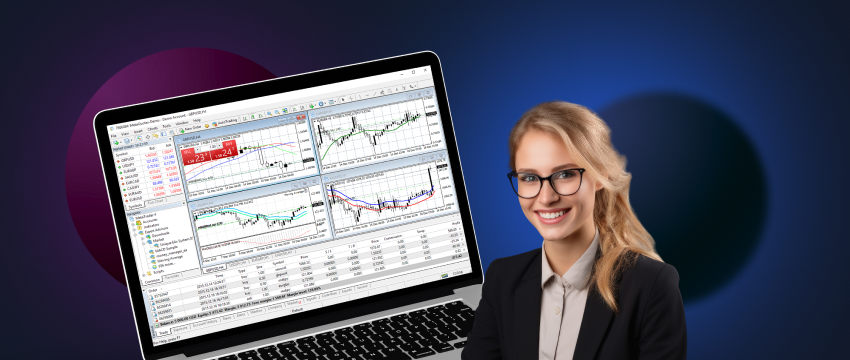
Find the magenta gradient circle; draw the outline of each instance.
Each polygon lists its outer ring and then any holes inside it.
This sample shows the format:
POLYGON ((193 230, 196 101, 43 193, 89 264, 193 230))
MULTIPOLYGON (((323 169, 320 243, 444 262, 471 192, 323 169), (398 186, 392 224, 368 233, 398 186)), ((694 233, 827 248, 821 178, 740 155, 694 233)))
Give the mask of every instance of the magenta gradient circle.
POLYGON ((111 77, 94 95, 85 107, 76 124, 69 145, 66 159, 65 182, 68 204, 74 225, 85 246, 97 262, 115 279, 126 285, 116 237, 92 125, 94 116, 101 110, 127 105, 274 78, 272 73, 258 64, 241 56, 224 51, 205 48, 181 48, 156 53, 134 62, 111 77))

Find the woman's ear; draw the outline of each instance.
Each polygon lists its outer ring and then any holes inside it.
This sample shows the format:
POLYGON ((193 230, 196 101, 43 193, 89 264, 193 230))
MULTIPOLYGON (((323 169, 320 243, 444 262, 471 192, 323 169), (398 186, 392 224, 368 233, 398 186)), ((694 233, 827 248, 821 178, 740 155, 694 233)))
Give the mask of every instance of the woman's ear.
MULTIPOLYGON (((594 185, 594 191, 598 191, 604 188, 604 187, 602 182, 596 179, 593 179, 594 185)), ((608 179, 608 176, 606 175, 602 175, 605 176, 606 180, 608 179)))

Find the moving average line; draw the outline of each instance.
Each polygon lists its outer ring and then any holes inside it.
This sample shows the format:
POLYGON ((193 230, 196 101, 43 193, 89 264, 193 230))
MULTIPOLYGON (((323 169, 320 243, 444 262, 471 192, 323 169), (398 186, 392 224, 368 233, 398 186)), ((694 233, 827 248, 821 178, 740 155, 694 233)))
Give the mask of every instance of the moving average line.
POLYGON ((422 116, 418 114, 404 122, 394 129, 390 130, 364 130, 357 133, 343 135, 334 140, 328 147, 326 151, 320 160, 324 161, 323 160, 335 142, 336 143, 340 139, 347 136, 352 137, 358 134, 369 131, 374 132, 391 132, 396 130, 407 123, 415 120, 422 116))
POLYGON ((272 148, 277 148, 278 146, 291 144, 292 142, 288 143, 285 143, 280 145, 276 145, 264 148, 260 147, 255 150, 238 157, 236 157, 232 159, 225 162, 220 163, 204 170, 194 175, 188 179, 186 181, 190 180, 206 171, 210 170, 220 165, 239 159, 248 155, 255 152, 259 151, 263 149, 272 148))

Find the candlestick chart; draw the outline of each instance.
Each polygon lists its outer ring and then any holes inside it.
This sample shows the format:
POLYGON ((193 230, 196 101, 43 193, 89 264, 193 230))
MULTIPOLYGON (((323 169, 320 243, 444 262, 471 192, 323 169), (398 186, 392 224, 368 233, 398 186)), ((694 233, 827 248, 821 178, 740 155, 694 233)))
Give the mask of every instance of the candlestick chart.
POLYGON ((412 215, 444 207, 446 205, 445 196, 438 173, 436 161, 408 166, 329 183, 325 185, 331 214, 336 233, 350 231, 352 227, 373 226, 379 223, 387 223, 403 219, 407 215, 412 215))

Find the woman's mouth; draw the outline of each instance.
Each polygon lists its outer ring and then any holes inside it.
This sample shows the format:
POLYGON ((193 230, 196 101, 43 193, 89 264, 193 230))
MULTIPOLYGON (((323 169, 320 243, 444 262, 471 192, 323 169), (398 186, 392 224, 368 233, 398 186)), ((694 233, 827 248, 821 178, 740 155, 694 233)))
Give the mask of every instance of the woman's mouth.
POLYGON ((568 214, 571 208, 565 209, 556 209, 538 210, 534 212, 538 217, 541 222, 545 224, 555 224, 559 222, 564 219, 566 214, 568 214))

